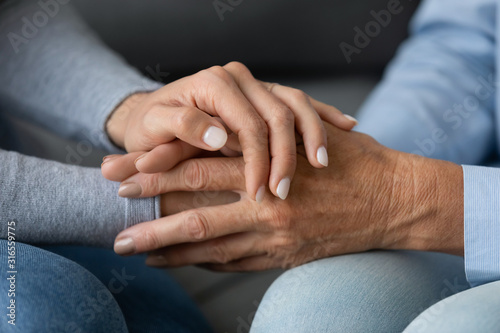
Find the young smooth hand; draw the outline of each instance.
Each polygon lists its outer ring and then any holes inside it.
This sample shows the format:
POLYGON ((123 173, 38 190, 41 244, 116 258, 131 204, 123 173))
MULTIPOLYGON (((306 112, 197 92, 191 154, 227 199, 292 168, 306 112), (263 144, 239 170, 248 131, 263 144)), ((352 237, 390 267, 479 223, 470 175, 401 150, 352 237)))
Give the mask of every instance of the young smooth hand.
MULTIPOLYGON (((256 80, 248 69, 242 63, 232 62, 222 67, 215 66, 171 83, 154 92, 130 96, 112 115, 107 124, 107 131, 112 141, 129 152, 143 152, 135 161, 137 170, 144 173, 154 173, 168 170, 181 161, 198 155, 201 149, 211 151, 222 150, 228 154, 242 152, 245 163, 246 191, 253 200, 262 201, 267 183, 273 195, 285 199, 296 169, 296 147, 295 130, 302 136, 308 160, 313 167, 320 168, 328 166, 327 139, 322 120, 349 131, 356 123, 355 119, 344 115, 336 108, 314 100, 300 90, 256 80)), ((134 196, 140 195, 137 188, 122 187, 121 195, 134 196)), ((118 180, 113 175, 103 172, 112 180, 118 180)))

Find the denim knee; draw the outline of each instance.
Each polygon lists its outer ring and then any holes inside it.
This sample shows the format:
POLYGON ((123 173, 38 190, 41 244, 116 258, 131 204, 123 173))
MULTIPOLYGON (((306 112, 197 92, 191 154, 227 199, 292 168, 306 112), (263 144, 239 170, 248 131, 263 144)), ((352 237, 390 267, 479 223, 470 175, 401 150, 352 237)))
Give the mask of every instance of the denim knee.
POLYGON ((463 258, 433 253, 419 253, 411 251, 375 251, 366 253, 347 255, 318 260, 287 271, 273 283, 262 300, 253 322, 251 332, 348 332, 401 332, 420 312, 440 299, 440 295, 447 281, 454 281, 460 290, 467 288, 466 281, 463 271, 463 258))
MULTIPOLYGON (((128 332, 126 324, 121 311, 113 296, 108 290, 95 276, 79 265, 67 259, 52 253, 26 244, 16 243, 15 254, 15 267, 16 273, 10 275, 13 279, 2 279, 0 283, 2 292, 0 298, 3 310, 15 300, 15 309, 11 311, 10 324, 4 317, 0 322, 0 331, 7 332, 128 332), (9 296, 8 290, 14 290, 9 296)), ((3 267, 7 266, 2 264, 7 262, 7 242, 0 239, 0 259, 3 267)))
POLYGON ((435 304, 418 316, 408 327, 404 332, 407 333, 431 333, 435 332, 444 333, 466 333, 470 332, 493 333, 500 332, 500 281, 499 281, 473 288, 449 297, 435 304))

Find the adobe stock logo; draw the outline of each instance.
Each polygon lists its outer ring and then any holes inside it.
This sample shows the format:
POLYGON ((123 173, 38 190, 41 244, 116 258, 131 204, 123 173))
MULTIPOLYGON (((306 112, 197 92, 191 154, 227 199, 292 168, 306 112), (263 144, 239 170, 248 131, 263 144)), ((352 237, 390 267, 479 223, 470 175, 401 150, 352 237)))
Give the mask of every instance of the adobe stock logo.
POLYGON ((33 11, 30 15, 22 17, 21 22, 23 23, 19 33, 9 32, 7 36, 12 47, 15 53, 19 52, 21 46, 27 44, 38 35, 40 29, 46 26, 51 18, 53 18, 60 12, 60 5, 68 4, 71 0, 41 0, 37 3, 40 9, 41 10, 33 11))
POLYGON ((226 0, 226 2, 224 2, 220 0, 214 0, 212 4, 221 22, 225 20, 224 16, 226 12, 233 12, 236 7, 240 5, 244 1, 242 0, 226 0))
POLYGON ((431 158, 439 150, 441 154, 445 150, 449 152, 451 150, 445 144, 450 138, 459 135, 458 130, 468 131, 467 126, 474 126, 474 122, 470 122, 469 118, 476 116, 481 117, 481 111, 488 107, 494 98, 498 87, 498 82, 493 72, 487 76, 478 76, 474 91, 464 97, 461 103, 456 103, 444 111, 441 118, 438 122, 443 127, 436 127, 429 131, 425 137, 417 138, 413 141, 418 148, 410 153, 431 158))
POLYGON ((363 30, 359 26, 355 26, 353 29, 355 33, 353 40, 353 45, 344 41, 339 44, 339 46, 348 64, 352 63, 352 58, 353 54, 360 54, 362 50, 369 46, 373 38, 378 37, 382 31, 382 29, 387 27, 391 23, 393 16, 402 13, 404 8, 401 4, 399 0, 389 0, 387 4, 387 9, 383 9, 379 11, 371 10, 370 15, 374 19, 366 23, 363 30))

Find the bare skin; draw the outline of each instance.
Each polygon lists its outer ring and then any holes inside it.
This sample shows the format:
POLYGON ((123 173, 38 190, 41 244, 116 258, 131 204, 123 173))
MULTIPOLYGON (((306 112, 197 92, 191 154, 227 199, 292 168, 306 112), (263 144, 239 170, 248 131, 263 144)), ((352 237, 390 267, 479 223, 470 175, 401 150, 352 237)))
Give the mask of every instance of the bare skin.
POLYGON ((195 264, 202 264, 214 270, 227 271, 245 271, 293 267, 320 258, 375 249, 404 249, 434 251, 463 255, 463 177, 461 167, 453 163, 425 158, 392 150, 379 144, 369 136, 360 133, 344 131, 326 124, 328 135, 328 152, 331 164, 328 168, 316 169, 308 165, 304 148, 298 147, 297 171, 287 201, 282 201, 267 193, 262 203, 256 203, 245 194, 244 161, 240 158, 208 158, 187 160, 168 172, 153 174, 137 174, 124 181, 140 184, 143 196, 178 191, 235 191, 241 195, 240 201, 211 207, 201 207, 187 210, 170 208, 175 213, 159 220, 136 225, 120 233, 115 244, 115 252, 125 255, 153 251, 146 263, 160 267, 174 267, 195 264))
POLYGON ((275 196, 284 200, 288 194, 287 184, 293 179, 296 167, 295 128, 299 132, 304 141, 309 161, 315 168, 322 168, 328 165, 326 151, 327 139, 322 120, 329 122, 340 128, 349 130, 357 123, 333 107, 316 101, 299 90, 256 80, 248 69, 241 63, 232 62, 224 66, 215 66, 171 83, 152 93, 134 95, 125 100, 110 117, 107 124, 107 131, 112 141, 129 152, 143 152, 134 163, 140 172, 153 173, 166 170, 164 161, 169 161, 170 167, 181 161, 198 155, 201 150, 216 151, 222 148, 230 151, 241 150, 245 161, 246 189, 252 199, 260 201, 267 186, 275 196))

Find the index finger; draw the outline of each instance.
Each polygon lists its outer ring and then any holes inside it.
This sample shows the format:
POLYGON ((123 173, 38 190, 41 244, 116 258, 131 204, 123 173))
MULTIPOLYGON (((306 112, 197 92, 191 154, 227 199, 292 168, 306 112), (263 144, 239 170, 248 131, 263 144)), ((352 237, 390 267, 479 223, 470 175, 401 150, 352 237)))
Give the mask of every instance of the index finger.
POLYGON ((211 239, 231 234, 250 231, 255 227, 257 217, 253 210, 248 206, 252 201, 240 201, 228 205, 213 207, 207 207, 190 210, 149 222, 141 223, 133 226, 123 231, 117 236, 114 246, 114 250, 117 254, 124 255, 131 255, 154 250, 176 244, 205 241, 211 239))
POLYGON ((294 175, 296 167, 295 121, 293 112, 262 84, 254 78, 250 71, 242 63, 232 62, 223 67, 231 74, 243 93, 259 114, 268 126, 271 157, 270 184, 270 190, 277 196, 284 200, 288 196, 289 185, 294 175))
POLYGON ((189 192, 198 191, 223 191, 228 190, 241 191, 245 191, 245 181, 243 175, 243 170, 244 166, 241 158, 204 158, 187 160, 181 163, 173 169, 166 172, 151 174, 138 173, 127 179, 121 184, 119 194, 120 196, 132 198, 135 197, 150 197, 167 192, 178 191, 185 191, 189 192), (139 190, 134 193, 128 193, 125 189, 131 186, 139 190))
MULTIPOLYGON (((182 89, 179 93, 187 99, 194 97, 197 107, 215 116, 220 116, 226 125, 238 136, 241 146, 245 163, 246 188, 249 195, 254 200, 261 201, 269 176, 270 164, 268 130, 267 125, 244 95, 230 74, 223 68, 219 66, 215 66, 211 68, 203 71, 197 75, 206 75, 205 85, 206 94, 212 98, 203 98, 198 94, 186 96, 186 91, 182 89)), ((200 90, 199 86, 192 90, 200 90)))

